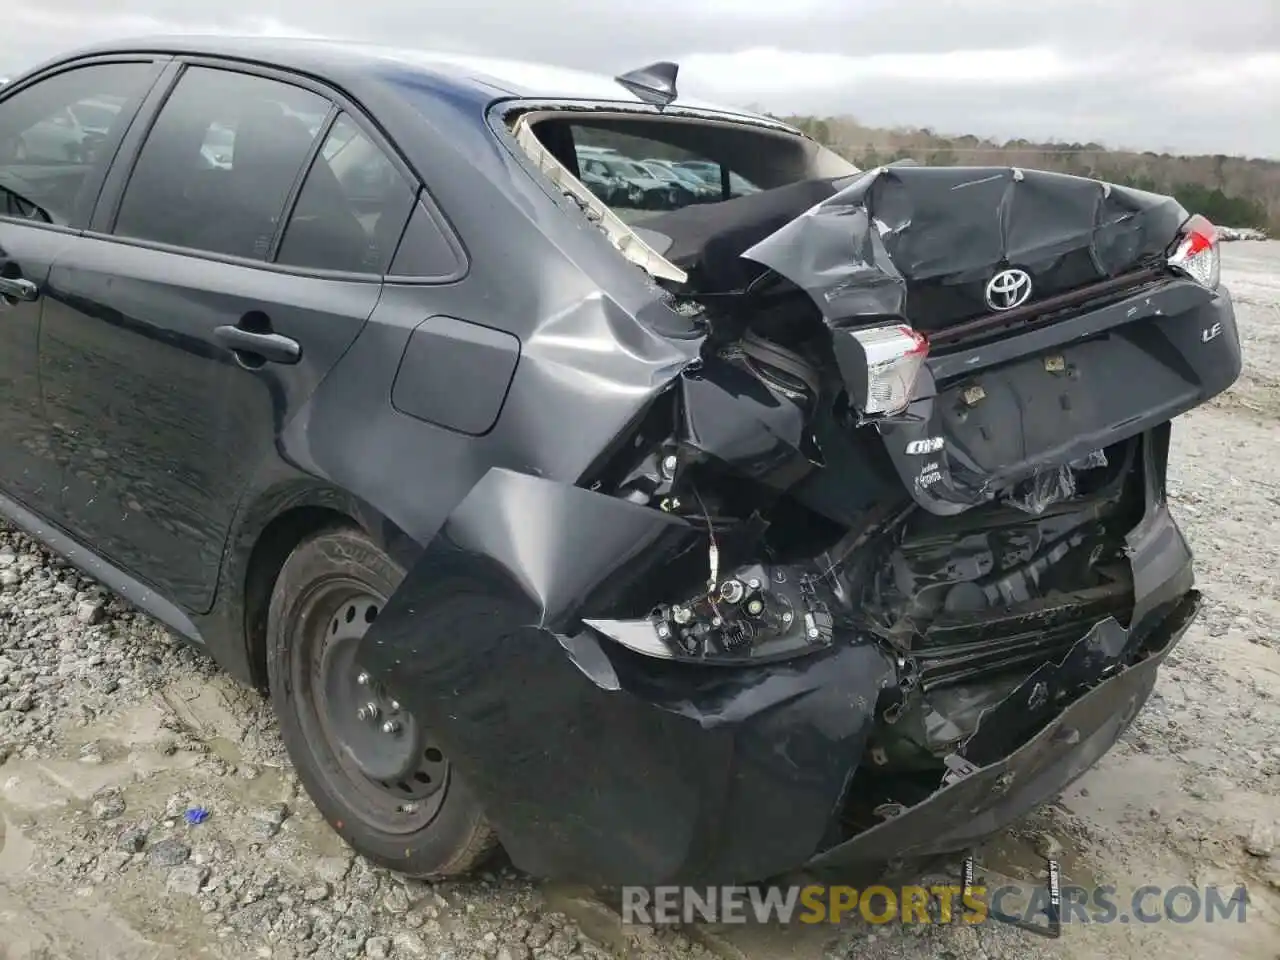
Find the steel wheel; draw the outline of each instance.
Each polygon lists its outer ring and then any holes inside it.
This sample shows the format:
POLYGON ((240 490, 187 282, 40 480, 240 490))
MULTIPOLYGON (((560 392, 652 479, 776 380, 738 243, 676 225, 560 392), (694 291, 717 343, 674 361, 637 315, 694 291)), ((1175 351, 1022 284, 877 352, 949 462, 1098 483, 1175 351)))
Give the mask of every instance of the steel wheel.
POLYGON ((390 833, 413 833, 431 823, 447 795, 450 773, 448 761, 420 723, 358 665, 355 658, 358 643, 377 616, 385 600, 354 584, 338 582, 322 587, 310 600, 307 621, 321 633, 306 644, 310 653, 305 665, 310 675, 303 680, 312 690, 316 719, 351 790, 360 802, 355 804, 370 827, 390 833))
POLYGON ((412 709, 401 703, 356 661, 365 635, 403 579, 403 569, 361 531, 343 528, 319 531, 293 549, 273 585, 267 624, 267 664, 272 700, 280 721, 281 735, 303 785, 329 823, 358 852, 381 865, 419 877, 456 875, 467 872, 495 849, 496 837, 472 791, 420 717, 431 703, 416 700, 412 709))

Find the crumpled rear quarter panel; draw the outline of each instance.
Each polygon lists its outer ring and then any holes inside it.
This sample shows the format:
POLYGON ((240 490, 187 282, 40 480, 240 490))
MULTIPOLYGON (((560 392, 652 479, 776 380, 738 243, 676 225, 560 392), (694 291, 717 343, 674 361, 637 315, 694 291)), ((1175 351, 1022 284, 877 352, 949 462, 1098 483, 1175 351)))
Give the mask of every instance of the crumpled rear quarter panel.
POLYGON ((801 863, 820 845, 865 743, 880 685, 892 671, 886 655, 870 644, 840 643, 829 651, 782 665, 738 669, 704 668, 643 658, 585 635, 562 635, 585 608, 601 616, 645 593, 667 559, 685 549, 694 530, 676 518, 560 483, 495 469, 487 475, 454 513, 366 635, 359 657, 432 730, 485 808, 515 865, 534 874, 602 885, 761 878, 801 863))

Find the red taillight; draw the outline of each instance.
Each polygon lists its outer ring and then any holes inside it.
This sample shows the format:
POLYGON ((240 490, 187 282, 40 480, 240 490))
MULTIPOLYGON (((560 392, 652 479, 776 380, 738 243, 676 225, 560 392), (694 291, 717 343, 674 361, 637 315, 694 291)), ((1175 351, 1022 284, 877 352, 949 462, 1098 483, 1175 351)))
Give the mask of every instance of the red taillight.
POLYGON ((1184 226, 1177 247, 1167 261, 1170 265, 1209 289, 1217 289, 1220 279, 1220 256, 1218 234, 1213 224, 1201 215, 1193 215, 1184 226))
POLYGON ((865 365, 865 381, 857 384, 859 396, 853 396, 855 406, 864 416, 892 415, 902 412, 908 406, 917 377, 929 350, 928 342, 923 335, 906 325, 894 325, 855 331, 851 334, 863 351, 865 365))

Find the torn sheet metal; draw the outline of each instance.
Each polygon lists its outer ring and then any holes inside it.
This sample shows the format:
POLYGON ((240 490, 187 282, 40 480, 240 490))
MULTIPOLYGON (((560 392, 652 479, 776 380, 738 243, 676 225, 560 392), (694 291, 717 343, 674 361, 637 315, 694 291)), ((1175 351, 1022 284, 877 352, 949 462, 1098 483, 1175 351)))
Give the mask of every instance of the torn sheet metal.
POLYGON ((955 514, 1005 494, 1036 475, 1055 480, 1066 467, 1074 476, 1098 462, 1094 454, 1168 421, 1227 389, 1240 374, 1241 358, 1230 297, 1225 291, 1211 292, 1190 281, 1174 280, 1158 289, 1140 292, 1099 309, 1091 317, 1095 325, 1086 337, 1073 322, 1044 326, 995 343, 929 356, 916 384, 915 397, 903 415, 876 423, 898 475, 916 502, 937 515, 955 514), (1215 324, 1234 335, 1201 342, 1202 330, 1215 324))
MULTIPOLYGON (((844 358, 854 329, 898 316, 926 336, 973 318, 996 315, 1012 301, 992 302, 990 286, 1001 271, 1017 273, 1030 286, 1003 292, 1034 303, 1159 264, 1188 214, 1175 200, 1083 178, 1011 168, 892 167, 871 171, 747 250, 742 257, 767 266, 809 294, 832 330, 836 358, 844 358)), ((876 420, 901 480, 918 504, 939 515, 954 514, 1004 495, 1021 482, 1039 483, 1046 495, 1060 498, 1085 458, 1178 415, 1228 387, 1239 373, 1239 350, 1232 336, 1221 347, 1199 342, 1201 329, 1234 324, 1229 295, 1165 278, 1155 288, 1148 279, 1131 290, 1116 291, 1077 320, 1011 331, 996 340, 930 350, 904 413, 876 420)), ((1042 496, 1020 498, 1032 510, 1049 502, 1042 496)), ((851 396, 856 386, 845 372, 851 396)))
POLYGON ((1160 497, 1167 430, 1143 453, 1148 512, 1129 538, 1136 607, 1128 635, 1108 617, 1086 632, 1081 650, 1105 652, 1083 667, 1078 656, 1039 675, 1073 696, 1109 676, 1060 714, 1052 703, 998 743, 987 735, 1005 725, 987 721, 973 744, 971 771, 896 817, 841 843, 842 807, 889 695, 901 680, 899 661, 881 646, 838 622, 831 645, 797 660, 724 669, 676 663, 636 654, 585 626, 584 619, 639 617, 660 597, 696 589, 706 575, 706 537, 680 518, 566 484, 502 470, 491 470, 451 516, 361 641, 358 657, 429 729, 451 757, 459 784, 479 799, 516 865, 533 874, 595 884, 718 883, 774 875, 808 861, 815 867, 876 866, 897 857, 957 850, 1004 825, 1060 790, 1112 746, 1148 693, 1158 665, 1194 613, 1189 552, 1160 497), (1129 667, 1138 637, 1153 655, 1129 667))
POLYGON ((1076 495, 1077 488, 1076 473, 1107 467, 1108 461, 1104 451, 1096 450, 1079 459, 1042 470, 1018 485, 1006 496, 1005 501, 1010 505, 1033 516, 1040 516, 1049 506, 1069 500, 1076 495))
POLYGON ((710 457, 729 465, 737 472, 782 492, 816 467, 804 451, 807 446, 807 413, 801 406, 743 368, 714 357, 684 370, 681 381, 680 439, 696 458, 710 457))
POLYGON ((997 269, 1012 265, 1027 271, 1030 278, 1029 296, 1039 300, 1121 274, 1162 255, 1188 215, 1174 199, 1088 179, 1041 171, 1001 167, 884 167, 871 171, 742 253, 743 257, 769 267, 807 292, 829 323, 839 324, 869 317, 898 316, 908 319, 916 329, 928 332, 996 310, 987 299, 987 286, 997 269))
MULTIPOLYGON (((1159 668, 1194 619, 1200 600, 1189 594, 1145 641, 1145 657, 1127 666, 1133 635, 1108 618, 1084 636, 1064 664, 1047 664, 1035 683, 1063 690, 1096 684, 1064 710, 1046 700, 1046 710, 1035 715, 1040 726, 1018 723, 1016 733, 992 739, 987 734, 998 733, 1002 707, 992 708, 982 738, 973 742, 974 760, 958 764, 961 773, 945 778, 939 789, 921 802, 809 860, 809 868, 819 872, 881 869, 885 863, 921 860, 968 849, 1055 796, 1098 761, 1122 735, 1150 696, 1159 668), (1019 739, 1028 729, 1037 730, 1028 740, 1019 739)), ((1005 703, 1022 706, 1040 689, 1015 689, 1005 703)))
POLYGON ((362 640, 358 658, 428 727, 451 759, 460 782, 478 798, 515 864, 533 874, 603 885, 693 882, 769 876, 801 863, 820 845, 874 721, 878 691, 893 675, 893 660, 877 646, 846 633, 829 648, 793 662, 732 669, 698 668, 639 656, 581 626, 579 617, 633 617, 678 578, 686 590, 705 577, 705 540, 681 519, 570 485, 493 469, 457 508, 362 640), (681 566, 692 543, 695 563, 681 566))

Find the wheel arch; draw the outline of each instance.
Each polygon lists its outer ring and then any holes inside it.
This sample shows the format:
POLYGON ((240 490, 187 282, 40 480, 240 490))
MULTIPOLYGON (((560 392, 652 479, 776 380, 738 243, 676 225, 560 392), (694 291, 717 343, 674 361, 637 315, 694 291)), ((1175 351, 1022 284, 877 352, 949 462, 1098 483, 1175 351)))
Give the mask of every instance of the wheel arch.
POLYGON ((291 483, 262 492, 244 509, 224 556, 222 586, 214 615, 220 628, 210 632, 224 640, 210 651, 226 670, 259 690, 267 690, 266 649, 266 621, 272 593, 286 560, 303 540, 323 530, 347 527, 361 530, 406 568, 420 551, 415 543, 381 513, 347 491, 324 483, 291 483))
POLYGON ((303 505, 291 508, 271 520, 261 532, 249 556, 240 588, 242 600, 246 656, 254 686, 265 690, 268 686, 266 637, 268 612, 272 594, 284 564, 300 543, 322 530, 360 526, 353 516, 328 506, 303 505))

